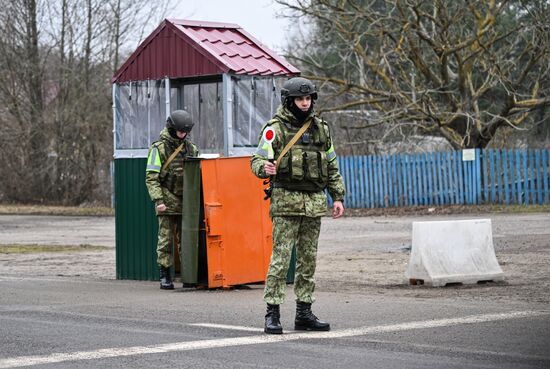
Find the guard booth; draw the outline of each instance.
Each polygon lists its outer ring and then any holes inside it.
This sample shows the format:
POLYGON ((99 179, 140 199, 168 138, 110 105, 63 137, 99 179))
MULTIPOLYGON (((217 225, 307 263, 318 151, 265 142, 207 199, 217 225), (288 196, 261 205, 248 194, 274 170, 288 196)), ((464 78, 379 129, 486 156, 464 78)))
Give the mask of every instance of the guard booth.
MULTIPOLYGON (((249 157, 255 149, 262 125, 273 116, 280 101, 280 87, 289 77, 298 75, 299 71, 236 24, 166 19, 136 49, 112 78, 113 110, 114 179, 116 238, 116 279, 158 280, 158 268, 156 263, 157 219, 145 186, 145 170, 148 148, 158 137, 171 111, 181 109, 189 111, 196 123, 189 137, 199 148, 203 158, 185 163, 185 206, 195 206, 193 211, 184 212, 181 261, 172 272, 181 273, 182 281, 192 283, 207 283, 210 288, 263 281, 271 250, 271 225, 268 215, 268 202, 263 200, 262 181, 253 176, 249 168, 249 157), (191 191, 187 185, 192 179, 196 185, 191 191), (262 228, 254 232, 250 232, 250 226, 262 228)), ((293 267, 288 277, 293 280, 293 267)))

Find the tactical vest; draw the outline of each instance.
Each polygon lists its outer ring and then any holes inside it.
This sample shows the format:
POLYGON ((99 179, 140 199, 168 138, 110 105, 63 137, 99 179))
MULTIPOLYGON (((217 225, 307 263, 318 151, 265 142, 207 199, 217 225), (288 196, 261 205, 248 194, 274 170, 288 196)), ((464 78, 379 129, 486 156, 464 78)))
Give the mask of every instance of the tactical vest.
MULTIPOLYGON (((320 120, 316 118, 310 127, 283 157, 279 159, 279 165, 274 183, 274 187, 281 187, 286 189, 298 191, 315 192, 324 190, 328 183, 328 162, 326 152, 328 144, 328 127, 320 120)), ((280 152, 295 135, 298 131, 300 127, 295 127, 287 123, 276 120, 282 132, 282 142, 279 151, 280 152)))
MULTIPOLYGON (((172 193, 178 196, 183 195, 183 170, 184 160, 189 151, 189 142, 184 139, 184 146, 175 158, 171 161, 166 169, 161 171, 159 175, 161 186, 167 189, 172 193)), ((177 147, 171 147, 171 145, 162 141, 155 144, 158 149, 161 156, 161 162, 165 163, 177 147)))

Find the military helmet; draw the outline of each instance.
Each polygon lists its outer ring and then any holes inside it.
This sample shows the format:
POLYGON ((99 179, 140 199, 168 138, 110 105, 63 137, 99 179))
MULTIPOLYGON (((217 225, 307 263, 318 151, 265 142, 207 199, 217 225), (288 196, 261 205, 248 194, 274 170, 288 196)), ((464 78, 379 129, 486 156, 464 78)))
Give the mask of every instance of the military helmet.
POLYGON ((183 110, 174 110, 167 119, 167 127, 181 132, 189 133, 192 129, 194 125, 191 116, 187 111, 183 110))
POLYGON ((284 82, 284 83, 281 89, 281 101, 283 105, 288 97, 295 97, 311 95, 312 99, 316 100, 318 97, 316 86, 309 80, 305 78, 301 77, 294 77, 284 82))

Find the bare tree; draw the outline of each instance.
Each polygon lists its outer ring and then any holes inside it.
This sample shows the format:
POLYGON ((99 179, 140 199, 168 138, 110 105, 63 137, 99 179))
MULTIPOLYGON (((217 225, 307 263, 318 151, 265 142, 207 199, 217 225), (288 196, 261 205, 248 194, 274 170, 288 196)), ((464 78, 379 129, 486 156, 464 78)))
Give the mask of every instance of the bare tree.
POLYGON ((112 21, 108 31, 111 36, 113 74, 120 66, 121 45, 126 45, 131 48, 126 51, 133 51, 143 39, 147 31, 150 30, 159 23, 159 15, 163 16, 173 9, 175 4, 173 0, 167 0, 156 3, 152 5, 149 0, 136 0, 132 1, 126 0, 108 0, 105 5, 112 16, 112 21))
POLYGON ((7 172, 2 180, 2 187, 13 190, 19 194, 17 200, 28 199, 36 199, 35 194, 40 191, 43 183, 48 181, 48 164, 44 117, 43 84, 43 63, 40 55, 47 50, 40 50, 39 41, 38 18, 37 2, 33 0, 24 0, 19 4, 8 1, 0 4, 3 10, 0 20, 0 32, 3 36, 0 40, 0 87, 0 94, 4 103, 1 116, 11 118, 2 125, 2 135, 0 152, 4 158, 10 158, 5 160, 4 167, 7 172), (19 192, 18 183, 26 183, 25 189, 19 192))
POLYGON ((161 21, 174 0, 165 0, 154 5, 144 0, 88 0, 84 2, 73 0, 63 0, 48 2, 37 0, 0 0, 0 66, 0 156, 8 158, 0 169, 0 201, 12 201, 28 203, 45 202, 69 204, 98 201, 108 205, 110 198, 110 164, 112 156, 112 119, 110 78, 118 65, 120 56, 135 48, 145 33, 161 21))
POLYGON ((536 115, 532 113, 550 105, 549 85, 550 69, 550 4, 547 0, 533 1, 505 1, 436 0, 432 2, 416 0, 300 0, 296 1, 276 0, 292 12, 288 15, 300 22, 310 22, 310 32, 300 43, 300 49, 290 50, 289 57, 301 65, 308 76, 319 81, 331 94, 324 111, 338 111, 362 108, 379 113, 365 124, 355 125, 353 130, 382 125, 392 128, 407 126, 424 134, 444 137, 454 148, 485 148, 501 127, 520 129, 532 123, 536 115))

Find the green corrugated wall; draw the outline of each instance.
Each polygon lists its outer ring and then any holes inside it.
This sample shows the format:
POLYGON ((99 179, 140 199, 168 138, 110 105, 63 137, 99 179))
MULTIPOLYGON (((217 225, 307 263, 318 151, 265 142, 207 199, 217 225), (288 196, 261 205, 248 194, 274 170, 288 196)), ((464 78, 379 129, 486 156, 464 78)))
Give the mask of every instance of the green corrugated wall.
POLYGON ((154 210, 153 204, 150 200, 145 184, 145 174, 146 158, 129 158, 127 159, 114 159, 115 194, 116 254, 116 273, 117 279, 147 280, 158 280, 158 267, 156 263, 156 250, 158 223, 154 210))

